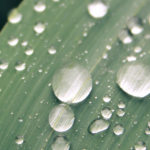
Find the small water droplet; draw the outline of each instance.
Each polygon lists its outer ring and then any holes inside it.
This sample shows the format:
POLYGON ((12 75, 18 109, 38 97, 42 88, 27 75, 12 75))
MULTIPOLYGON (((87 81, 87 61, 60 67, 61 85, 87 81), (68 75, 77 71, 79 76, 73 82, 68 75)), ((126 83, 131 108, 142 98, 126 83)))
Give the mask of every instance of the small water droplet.
POLYGON ((132 34, 136 35, 141 33, 143 30, 143 28, 141 24, 139 19, 136 17, 134 17, 130 19, 129 20, 127 24, 128 27, 132 34))
POLYGON ((122 102, 121 101, 118 105, 118 108, 123 109, 127 106, 122 102))
POLYGON ((105 96, 104 98, 103 96, 103 101, 107 103, 109 103, 111 100, 111 98, 107 96, 105 96))
POLYGON ((41 1, 37 2, 34 6, 34 10, 39 13, 44 12, 46 8, 46 6, 44 2, 41 1))
POLYGON ((127 30, 125 29, 123 30, 119 33, 118 37, 123 44, 129 44, 133 41, 131 36, 129 34, 127 30))
POLYGON ((8 67, 8 62, 4 61, 0 61, 0 70, 6 70, 8 67))
POLYGON ((64 132, 70 129, 73 125, 75 119, 74 114, 71 108, 72 107, 67 106, 69 105, 63 104, 59 104, 59 105, 54 107, 51 111, 49 115, 49 123, 50 125, 55 131, 60 132, 64 132))
POLYGON ((52 48, 48 49, 48 53, 51 55, 52 55, 56 54, 56 49, 54 47, 50 47, 52 48))
POLYGON ((142 50, 142 48, 138 46, 134 48, 134 52, 136 53, 140 53, 142 50))
POLYGON ((146 128, 145 130, 145 134, 148 135, 150 135, 150 128, 146 128))
POLYGON ((125 115, 125 111, 121 109, 118 109, 117 112, 117 116, 122 117, 125 115))
POLYGON ((108 6, 101 1, 102 0, 98 0, 96 1, 95 1, 89 4, 88 7, 88 11, 90 15, 94 18, 102 18, 107 14, 108 10, 108 6))
POLYGON ((112 112, 110 108, 105 108, 101 110, 101 114, 104 119, 109 120, 111 118, 112 114, 112 112))
POLYGON ((52 84, 53 90, 56 96, 60 101, 71 104, 72 103, 78 103, 84 100, 90 93, 92 89, 92 81, 91 76, 87 70, 79 64, 72 63, 66 65, 62 68, 57 71, 56 72, 53 77, 52 84))
POLYGON ((11 46, 16 46, 18 44, 19 40, 18 38, 10 38, 12 39, 8 40, 8 44, 11 46))
POLYGON ((33 28, 36 33, 38 34, 42 34, 45 30, 45 24, 41 23, 37 23, 34 27, 35 28, 33 28))
POLYGON ((20 44, 24 47, 26 47, 28 45, 28 41, 24 41, 20 44))
POLYGON ((126 58, 128 62, 136 61, 136 57, 134 56, 129 56, 126 58))
POLYGON ((20 145, 23 144, 24 140, 23 136, 18 136, 15 141, 16 143, 16 144, 20 145))
POLYGON ((96 79, 95 84, 98 85, 99 83, 98 79, 97 81, 96 79))
POLYGON ((123 126, 119 125, 116 125, 113 129, 114 134, 118 136, 123 134, 124 133, 124 129, 123 126))
POLYGON ((113 49, 112 48, 111 45, 106 45, 106 49, 109 50, 113 49))
POLYGON ((65 137, 60 136, 56 138, 53 143, 51 147, 52 147, 52 150, 69 150, 70 148, 70 144, 65 137))
POLYGON ((25 70, 26 66, 26 64, 21 62, 17 62, 15 66, 15 68, 17 71, 21 71, 25 70))
POLYGON ((135 97, 142 98, 146 96, 150 93, 150 77, 148 76, 150 73, 150 71, 149 66, 143 65, 145 64, 135 63, 128 63, 121 67, 122 68, 118 71, 117 78, 117 82, 120 88, 128 94, 135 97))
POLYGON ((148 121, 148 126, 150 129, 150 121, 148 121))
POLYGON ((134 147, 135 150, 146 150, 147 149, 145 143, 141 141, 139 141, 134 147))
POLYGON ((109 127, 109 122, 102 119, 97 119, 99 120, 96 120, 91 124, 89 129, 92 134, 94 134, 102 132, 108 129, 109 127))
POLYGON ((9 22, 13 24, 15 24, 19 23, 22 19, 22 14, 18 12, 18 10, 17 9, 13 9, 10 13, 8 19, 9 22))
POLYGON ((25 52, 25 54, 29 56, 33 54, 34 52, 34 50, 32 49, 27 49, 25 52))

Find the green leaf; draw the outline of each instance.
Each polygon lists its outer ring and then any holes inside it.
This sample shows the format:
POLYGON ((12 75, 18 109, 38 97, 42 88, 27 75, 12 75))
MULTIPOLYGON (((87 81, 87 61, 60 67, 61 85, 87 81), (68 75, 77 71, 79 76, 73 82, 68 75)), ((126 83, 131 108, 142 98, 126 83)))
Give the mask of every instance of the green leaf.
POLYGON ((1 71, 0 84, 0 131, 0 149, 7 150, 14 150, 18 149, 25 150, 50 150, 54 139, 58 135, 65 135, 70 143, 72 150, 128 150, 140 141, 145 142, 147 149, 150 149, 150 137, 144 133, 150 118, 150 107, 149 96, 141 100, 129 96, 120 90, 116 83, 116 75, 119 68, 123 65, 123 61, 128 56, 133 55, 137 57, 137 61, 141 61, 150 63, 149 59, 150 47, 148 36, 149 34, 150 26, 148 21, 150 1, 146 0, 107 0, 106 2, 109 7, 108 13, 104 18, 98 19, 94 19, 88 14, 87 7, 91 0, 60 0, 59 2, 45 1, 46 5, 46 9, 43 13, 38 13, 33 10, 36 1, 28 0, 24 0, 17 10, 24 16, 19 24, 13 24, 7 23, 0 35, 0 59, 7 61, 9 64, 8 70, 1 71), (50 126, 48 122, 49 113, 53 107, 60 103, 54 95, 50 84, 54 73, 60 65, 75 60, 88 69, 92 76, 93 82, 93 87, 92 92, 88 98, 82 103, 71 106, 75 114, 76 119, 72 128, 67 132, 61 134, 54 131, 50 126), (135 16, 143 20, 143 25, 144 31, 139 35, 133 37, 133 42, 127 46, 118 41, 118 35, 122 29, 126 28, 128 19, 135 16), (105 132, 93 135, 89 133, 88 129, 90 124, 99 116, 101 111, 104 107, 108 107, 114 110, 112 118, 109 120, 110 124, 110 128, 105 132), (33 28, 39 22, 46 24, 46 30, 40 35, 36 35, 33 28), (126 104, 125 113, 125 117, 118 117, 116 113, 120 101, 126 104), (118 136, 114 135, 113 128, 117 124, 121 124, 125 130, 122 136, 118 136), (20 73, 14 69, 17 62, 24 62, 26 65, 26 69, 20 73), (13 47, 8 45, 8 41, 11 37, 15 37, 19 39, 19 43, 13 47), (141 46, 143 57, 134 53, 134 46, 141 46), (16 145, 15 141, 18 136, 24 136, 24 143, 20 145, 16 145), (28 48, 34 49, 34 54, 30 56, 25 56, 24 51, 28 48), (55 47, 57 51, 55 55, 49 55, 47 50, 51 47, 55 47), (111 97, 111 103, 104 103, 103 99, 106 95, 111 97), (28 41, 27 48, 20 45, 24 41, 28 41), (108 44, 112 47, 110 51, 106 48, 108 44), (88 36, 84 37, 83 34, 86 30, 88 36), (96 80, 100 81, 98 85, 94 84, 96 80), (108 55, 107 59, 103 58, 104 54, 108 55), (20 118, 24 122, 19 122, 20 118))

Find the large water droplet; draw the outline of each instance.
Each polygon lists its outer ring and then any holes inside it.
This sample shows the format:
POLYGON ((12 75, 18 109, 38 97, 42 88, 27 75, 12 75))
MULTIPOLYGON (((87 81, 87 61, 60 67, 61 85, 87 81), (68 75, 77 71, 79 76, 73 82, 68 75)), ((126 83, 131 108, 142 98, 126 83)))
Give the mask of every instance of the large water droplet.
POLYGON ((20 145, 23 144, 24 140, 23 136, 18 136, 15 141, 16 143, 16 144, 20 145))
POLYGON ((15 68, 17 71, 22 71, 26 68, 26 64, 25 63, 17 62, 15 68))
POLYGON ((125 30, 123 30, 119 33, 118 37, 123 44, 129 44, 133 41, 131 36, 129 35, 128 31, 124 29, 125 30))
POLYGON ((34 6, 34 9, 35 11, 40 13, 44 11, 46 8, 46 6, 44 2, 40 1, 41 2, 37 2, 34 6))
POLYGON ((104 17, 107 13, 108 9, 108 6, 105 4, 100 0, 97 0, 93 2, 88 5, 88 11, 90 15, 94 18, 100 18, 104 17))
POLYGON ((150 70, 149 66, 144 65, 139 63, 129 63, 125 65, 119 70, 119 71, 117 75, 117 82, 121 89, 127 93, 132 96, 141 98, 147 96, 150 92, 150 78, 149 73, 150 75, 150 70))
POLYGON ((38 34, 42 34, 45 30, 45 24, 41 23, 37 23, 34 27, 35 28, 33 28, 36 33, 38 34))
POLYGON ((49 116, 49 123, 50 125, 55 131, 60 132, 64 132, 70 129, 73 125, 75 119, 74 114, 71 108, 72 107, 67 106, 69 105, 64 104, 60 104, 60 105, 54 107, 50 113, 49 116))
POLYGON ((116 125, 113 129, 114 134, 118 136, 123 134, 124 133, 124 129, 123 126, 119 125, 116 125))
POLYGON ((68 141, 63 137, 60 136, 56 138, 51 147, 52 147, 52 150, 69 150, 70 149, 70 145, 68 141))
POLYGON ((147 149, 145 143, 141 141, 139 141, 134 147, 135 150, 146 150, 147 149))
POLYGON ((19 23, 22 19, 22 14, 18 12, 18 10, 17 9, 13 9, 10 13, 9 18, 8 16, 8 21, 13 24, 15 24, 19 23))
POLYGON ((106 130, 109 128, 109 124, 108 121, 106 121, 102 119, 97 119, 99 120, 96 120, 91 124, 89 129, 92 134, 94 134, 105 131, 106 130))
POLYGON ((19 40, 18 38, 10 38, 12 39, 8 40, 8 44, 11 46, 16 46, 18 44, 19 40))
POLYGON ((129 20, 127 24, 128 27, 132 34, 136 35, 141 33, 143 30, 143 28, 138 18, 136 17, 134 17, 130 19, 129 20))
POLYGON ((57 71, 56 72, 53 77, 52 84, 53 89, 56 96, 60 101, 67 103, 78 103, 84 100, 90 93, 92 89, 92 81, 91 76, 87 70, 79 64, 72 63, 65 66, 57 71))
POLYGON ((101 114, 103 118, 107 120, 111 118, 112 114, 112 110, 111 112, 110 108, 105 108, 101 110, 101 114))

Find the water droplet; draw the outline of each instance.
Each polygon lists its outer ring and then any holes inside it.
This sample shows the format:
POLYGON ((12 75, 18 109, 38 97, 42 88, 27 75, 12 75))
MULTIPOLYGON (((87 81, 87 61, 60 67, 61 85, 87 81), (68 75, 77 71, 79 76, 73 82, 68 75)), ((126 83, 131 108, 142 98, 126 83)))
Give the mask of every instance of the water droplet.
POLYGON ((117 82, 121 89, 127 93, 128 94, 135 97, 142 98, 146 96, 150 93, 150 76, 148 76, 150 73, 150 71, 149 66, 143 65, 145 64, 135 63, 129 63, 125 65, 119 70, 119 71, 117 75, 117 82))
POLYGON ((24 41, 20 44, 24 47, 26 47, 28 45, 28 41, 24 41))
POLYGON ((98 85, 99 83, 98 79, 97 81, 96 79, 95 84, 98 85))
POLYGON ((148 121, 148 126, 150 129, 150 121, 148 121))
POLYGON ((44 12, 46 8, 46 6, 44 2, 41 1, 37 2, 34 6, 34 10, 39 13, 44 12))
POLYGON ((142 50, 142 48, 138 46, 134 48, 134 52, 136 53, 140 53, 142 50))
POLYGON ((56 49, 54 47, 50 47, 52 48, 48 49, 48 53, 52 55, 56 54, 56 49))
POLYGON ((55 131, 60 132, 64 132, 70 129, 73 125, 75 119, 74 114, 71 108, 72 107, 67 106, 69 105, 64 104, 60 104, 60 105, 54 107, 51 111, 49 115, 49 123, 50 125, 55 131))
POLYGON ((104 119, 109 120, 110 119, 112 115, 112 110, 111 112, 110 108, 105 108, 101 110, 101 114, 104 119))
POLYGON ((139 141, 134 147, 135 150, 146 150, 147 149, 145 143, 141 141, 139 141))
POLYGON ((125 30, 123 30, 119 33, 118 37, 123 44, 129 44, 133 41, 131 36, 129 35, 128 31, 124 29, 125 30))
POLYGON ((60 136, 56 138, 52 145, 52 150, 69 150, 70 149, 70 145, 66 138, 60 136))
POLYGON ((4 61, 0 61, 0 69, 2 70, 6 70, 8 67, 8 62, 4 61))
POLYGON ((20 145, 23 144, 24 140, 23 136, 18 136, 15 141, 16 143, 16 144, 20 145))
POLYGON ((62 68, 57 71, 56 72, 53 77, 52 84, 53 89, 56 96, 60 101, 67 103, 78 103, 84 100, 90 93, 92 89, 92 81, 91 76, 87 70, 79 64, 71 63, 72 64, 68 64, 62 68))
POLYGON ((136 57, 134 56, 129 56, 126 58, 128 62, 136 61, 136 57))
POLYGON ((117 112, 117 116, 122 117, 125 115, 125 111, 121 109, 118 109, 117 112))
POLYGON ((124 133, 124 129, 123 126, 119 125, 116 125, 113 129, 114 134, 118 136, 123 134, 124 133))
POLYGON ((150 128, 146 128, 145 133, 146 135, 150 135, 150 128))
POLYGON ((25 52, 25 54, 29 56, 33 54, 34 52, 34 50, 32 49, 27 49, 25 52))
POLYGON ((16 46, 18 44, 19 40, 18 38, 10 38, 12 39, 8 40, 8 44, 11 46, 16 46))
POLYGON ((129 20, 127 24, 128 27, 132 34, 136 35, 141 33, 143 30, 143 28, 138 18, 136 17, 134 17, 130 19, 129 20))
POLYGON ((102 0, 98 0, 96 1, 95 1, 89 4, 88 7, 88 11, 90 15, 94 18, 102 18, 107 14, 108 10, 108 6, 101 1, 102 0))
POLYGON ((99 120, 95 120, 90 126, 90 129, 89 129, 92 134, 94 134, 102 132, 108 129, 109 128, 109 124, 108 121, 106 121, 102 119, 97 119, 99 120))
POLYGON ((111 45, 106 45, 106 49, 109 50, 113 49, 112 48, 111 45))
POLYGON ((18 10, 17 9, 13 9, 10 13, 8 19, 9 22, 13 24, 15 24, 19 23, 22 19, 22 14, 18 12, 18 10))
POLYGON ((42 34, 45 30, 45 24, 41 23, 37 23, 34 27, 35 28, 33 28, 36 33, 38 34, 42 34))
POLYGON ((21 71, 25 70, 26 66, 26 64, 25 63, 17 62, 15 68, 17 71, 21 71))
POLYGON ((123 109, 127 106, 122 102, 121 101, 118 105, 118 108, 123 109))
POLYGON ((107 103, 109 103, 111 100, 111 98, 107 96, 105 96, 104 98, 103 96, 103 101, 107 103))

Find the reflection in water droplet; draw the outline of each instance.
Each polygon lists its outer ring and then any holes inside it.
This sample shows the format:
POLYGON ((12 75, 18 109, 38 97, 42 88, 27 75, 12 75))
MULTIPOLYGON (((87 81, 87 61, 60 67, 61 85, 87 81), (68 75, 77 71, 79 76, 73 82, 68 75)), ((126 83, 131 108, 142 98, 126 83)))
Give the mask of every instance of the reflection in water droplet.
POLYGON ((16 64, 15 68, 17 71, 21 71, 25 70, 26 66, 26 64, 24 63, 19 62, 17 63, 16 64))
POLYGON ((112 115, 112 110, 111 112, 110 108, 103 108, 105 109, 101 110, 101 114, 104 119, 109 120, 110 119, 112 115))
POLYGON ((114 134, 118 136, 123 134, 124 133, 124 129, 123 126, 119 125, 116 125, 113 129, 114 134))
POLYGON ((105 4, 100 0, 96 1, 95 1, 89 4, 88 7, 88 11, 90 15, 94 18, 101 18, 105 16, 106 15, 108 10, 108 6, 105 4))
POLYGON ((102 119, 97 119, 99 120, 96 120, 91 124, 89 129, 92 134, 94 134, 102 132, 108 129, 109 128, 109 124, 108 121, 106 121, 102 119))
POLYGON ((52 55, 56 54, 56 49, 54 47, 50 47, 52 48, 48 49, 48 53, 52 55))
POLYGON ((33 54, 34 52, 34 50, 32 49, 27 49, 25 52, 25 54, 29 56, 33 54))
POLYGON ((129 63, 120 68, 122 69, 120 69, 118 72, 117 77, 117 82, 121 89, 130 95, 136 97, 142 98, 146 96, 150 93, 150 78, 149 73, 150 75, 150 70, 149 66, 143 65, 145 64, 135 63, 129 63))
POLYGON ((134 147, 135 150, 146 150, 147 149, 145 143, 141 141, 139 141, 134 147))
POLYGON ((141 33, 143 30, 143 28, 141 24, 140 23, 139 19, 135 17, 134 17, 130 19, 129 20, 127 24, 128 27, 132 34, 136 35, 141 33))
POLYGON ((45 3, 41 1, 37 2, 34 6, 34 9, 35 11, 40 13, 45 11, 46 7, 45 3))
POLYGON ((37 23, 34 27, 35 28, 33 28, 36 33, 38 34, 42 34, 45 30, 45 24, 41 23, 37 23))
POLYGON ((10 13, 8 19, 9 22, 13 24, 15 24, 19 23, 22 19, 22 14, 18 12, 18 10, 17 9, 13 9, 10 13))
POLYGON ((123 30, 119 33, 118 37, 123 44, 129 44, 133 41, 131 36, 129 35, 128 31, 124 29, 125 30, 123 30))
POLYGON ((20 145, 23 144, 24 140, 23 136, 18 136, 15 141, 16 143, 16 144, 20 145))
POLYGON ((68 141, 66 141, 68 140, 63 137, 60 136, 56 138, 51 147, 52 147, 52 150, 69 150, 70 149, 70 145, 68 141))
POLYGON ((16 46, 18 44, 19 40, 18 38, 10 38, 12 39, 8 40, 8 44, 11 46, 16 46))
POLYGON ((0 70, 6 70, 8 67, 8 62, 2 61, 0 61, 0 70))
POLYGON ((57 71, 56 72, 53 77, 52 84, 53 90, 57 98, 61 101, 67 103, 78 103, 84 100, 90 93, 92 89, 92 81, 91 76, 87 70, 79 64, 72 63, 65 66, 57 71))
POLYGON ((50 125, 55 131, 60 132, 64 132, 70 129, 73 125, 75 119, 74 114, 71 108, 72 107, 67 106, 69 105, 64 104, 60 104, 60 105, 54 107, 50 113, 49 116, 49 123, 50 125))

